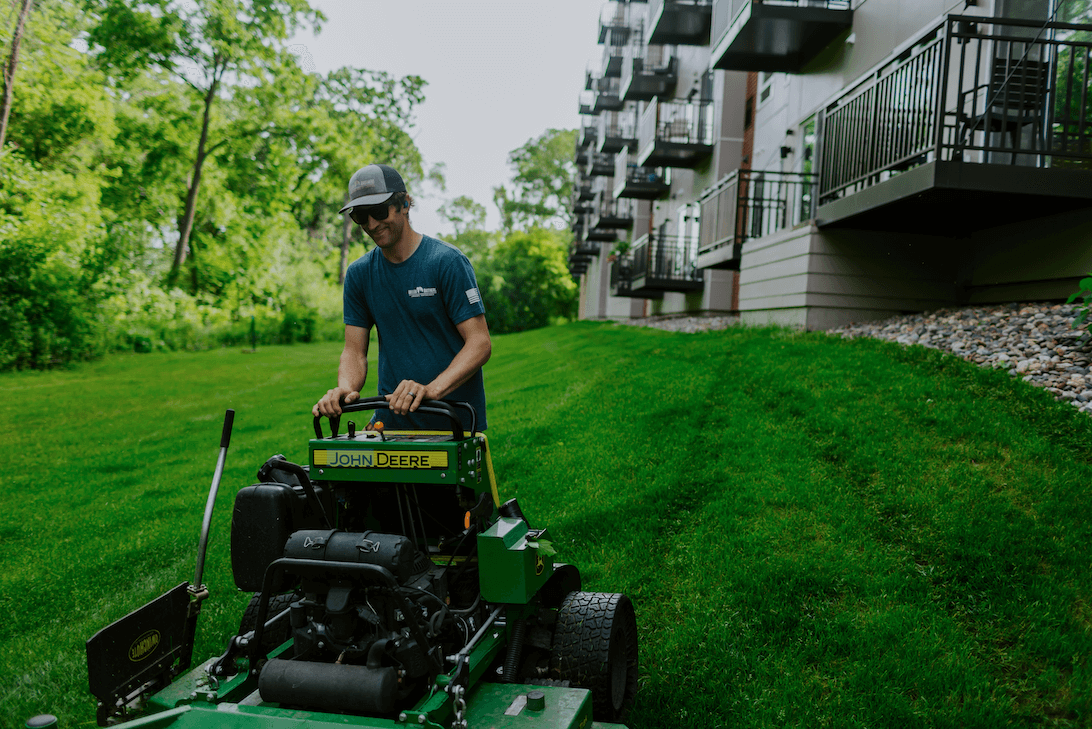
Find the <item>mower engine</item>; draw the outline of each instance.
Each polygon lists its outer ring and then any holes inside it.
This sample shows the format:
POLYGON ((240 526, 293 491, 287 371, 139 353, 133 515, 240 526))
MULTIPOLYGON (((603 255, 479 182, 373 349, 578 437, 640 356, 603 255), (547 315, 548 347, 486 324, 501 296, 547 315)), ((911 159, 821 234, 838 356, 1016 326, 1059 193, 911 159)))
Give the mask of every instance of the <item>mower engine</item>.
POLYGON ((461 620, 448 606, 446 569, 435 565, 403 535, 363 532, 304 530, 293 533, 285 546, 285 571, 300 574, 302 598, 291 603, 289 610, 293 659, 273 658, 260 669, 259 690, 263 700, 299 706, 369 714, 388 714, 408 698, 420 693, 438 672, 444 651, 456 652, 467 637, 456 621, 461 620))

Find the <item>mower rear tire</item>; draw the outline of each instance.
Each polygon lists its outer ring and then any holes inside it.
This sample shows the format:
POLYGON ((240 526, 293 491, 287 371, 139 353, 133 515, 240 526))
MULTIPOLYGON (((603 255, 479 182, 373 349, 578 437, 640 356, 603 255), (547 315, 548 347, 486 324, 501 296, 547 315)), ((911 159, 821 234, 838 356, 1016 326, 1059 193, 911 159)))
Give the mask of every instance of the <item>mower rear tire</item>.
MULTIPOLYGON (((267 653, 288 640, 291 635, 291 625, 287 619, 282 621, 272 630, 266 631, 262 639, 262 648, 267 653)), ((257 623, 257 615, 261 593, 255 593, 249 603, 240 622, 238 634, 242 635, 254 629, 257 623)), ((292 593, 271 596, 267 616, 267 620, 276 616, 291 605, 296 598, 292 593)))
POLYGON ((596 722, 623 722, 633 705, 637 689, 638 671, 638 640, 635 613, 631 602, 626 595, 613 593, 572 592, 565 597, 559 609, 552 644, 551 658, 553 672, 558 679, 569 681, 571 685, 592 690, 593 715, 596 722))

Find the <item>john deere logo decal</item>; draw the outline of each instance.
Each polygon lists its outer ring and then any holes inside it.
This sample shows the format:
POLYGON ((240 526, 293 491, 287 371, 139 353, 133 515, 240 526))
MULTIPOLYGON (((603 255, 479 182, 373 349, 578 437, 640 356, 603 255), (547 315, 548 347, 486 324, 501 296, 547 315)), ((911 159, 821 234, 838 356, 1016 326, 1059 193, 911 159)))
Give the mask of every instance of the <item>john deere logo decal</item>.
POLYGON ((129 659, 133 662, 139 662, 150 656, 156 649, 159 645, 161 640, 161 633, 157 630, 153 629, 144 633, 136 639, 130 647, 129 652, 129 659))
POLYGON ((361 450, 314 450, 313 455, 314 466, 346 468, 439 469, 448 468, 448 456, 446 451, 383 451, 361 450))

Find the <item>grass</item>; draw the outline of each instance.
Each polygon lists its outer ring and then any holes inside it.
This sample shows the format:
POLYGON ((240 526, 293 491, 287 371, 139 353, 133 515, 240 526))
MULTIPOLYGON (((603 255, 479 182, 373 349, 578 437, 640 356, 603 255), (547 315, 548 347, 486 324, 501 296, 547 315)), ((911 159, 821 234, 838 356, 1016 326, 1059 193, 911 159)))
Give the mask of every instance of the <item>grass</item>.
MULTIPOLYGON (((1092 422, 1034 387, 932 350, 778 330, 739 329, 696 335, 581 323, 497 338, 486 373, 491 443, 503 493, 517 495, 532 522, 549 525, 561 558, 581 567, 586 589, 627 592, 635 599, 641 636, 641 688, 631 727, 723 726, 904 727, 1088 726, 1092 721, 1092 573, 1092 422)), ((271 453, 304 459, 312 401, 332 383, 338 345, 321 345, 116 357, 72 371, 0 375, 0 445, 9 467, 0 496, 0 662, 0 723, 14 727, 39 710, 57 713, 64 727, 94 726, 81 645, 96 629, 185 579, 191 579, 195 546, 225 407, 238 411, 204 579, 214 589, 203 615, 196 657, 219 652, 247 602, 232 586, 227 548, 231 499, 271 453)))

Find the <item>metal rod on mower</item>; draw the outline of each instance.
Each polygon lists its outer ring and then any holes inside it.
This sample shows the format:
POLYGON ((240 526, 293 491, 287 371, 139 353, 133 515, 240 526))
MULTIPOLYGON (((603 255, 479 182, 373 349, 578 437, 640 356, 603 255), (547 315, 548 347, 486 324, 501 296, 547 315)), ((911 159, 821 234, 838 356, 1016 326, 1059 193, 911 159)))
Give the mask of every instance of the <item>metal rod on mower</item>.
POLYGON ((220 445, 220 449, 205 509, 196 560, 195 578, 190 591, 199 592, 203 587, 202 580, 204 563, 213 511, 218 490, 224 467, 233 424, 234 410, 226 410, 220 445))

